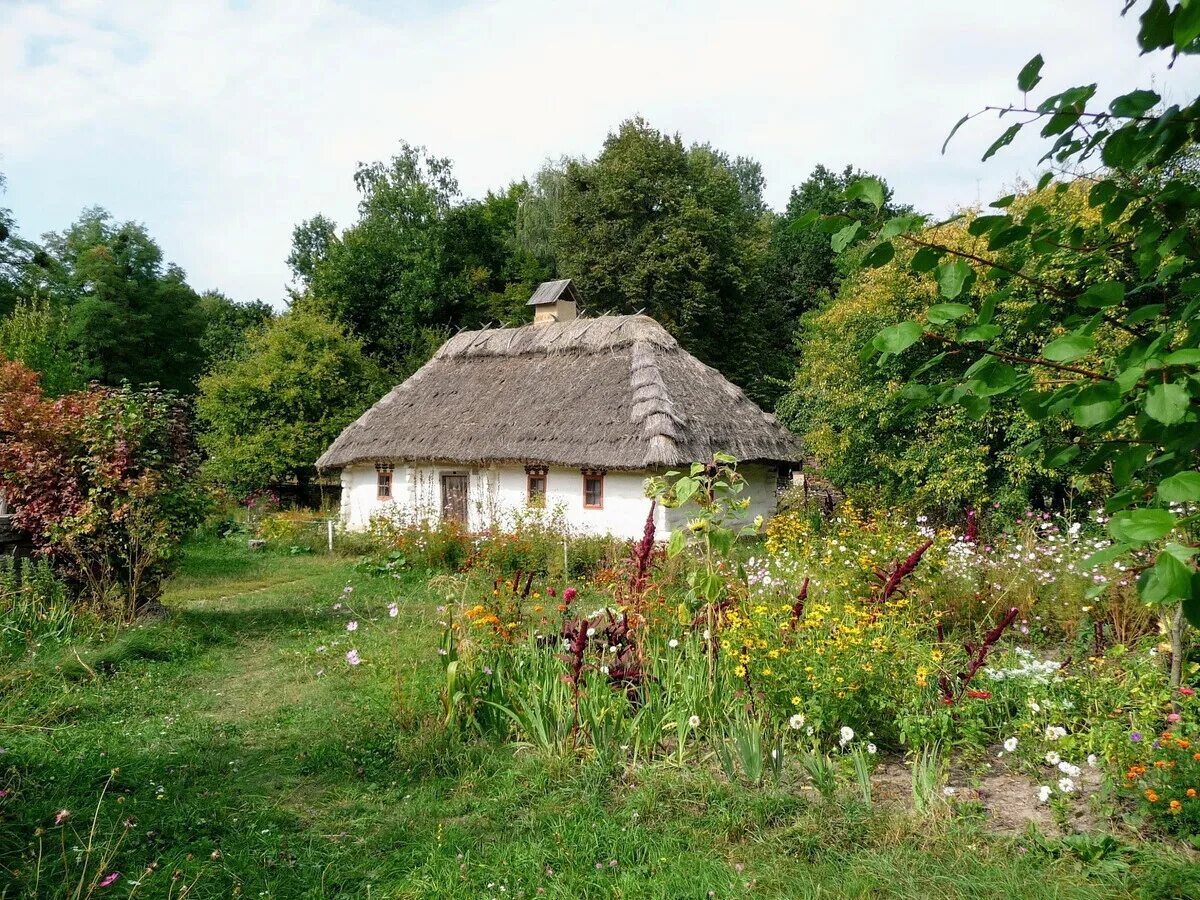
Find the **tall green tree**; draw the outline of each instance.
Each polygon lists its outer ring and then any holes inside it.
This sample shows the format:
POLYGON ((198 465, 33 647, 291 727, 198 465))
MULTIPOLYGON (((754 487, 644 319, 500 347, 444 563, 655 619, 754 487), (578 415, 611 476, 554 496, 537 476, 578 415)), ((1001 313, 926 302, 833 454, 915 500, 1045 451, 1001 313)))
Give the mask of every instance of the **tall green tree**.
POLYGON ((68 339, 67 317, 64 310, 51 305, 48 300, 36 296, 31 299, 19 298, 11 313, 0 320, 0 355, 10 361, 18 362, 39 374, 41 390, 47 395, 55 397, 82 389, 96 374, 78 355, 68 339))
POLYGON ((560 275, 575 278, 590 310, 629 313, 642 310, 662 323, 690 351, 763 399, 770 374, 786 373, 786 362, 765 354, 765 334, 780 321, 776 300, 759 280, 769 232, 751 167, 744 160, 736 164, 706 145, 686 147, 679 137, 663 134, 638 117, 622 124, 608 139, 594 163, 574 161, 567 165, 555 231, 555 247, 560 275))
POLYGON ((202 428, 200 443, 208 456, 204 469, 211 478, 244 495, 273 483, 294 481, 303 485, 315 474, 314 462, 338 434, 380 396, 388 383, 377 365, 364 353, 362 342, 347 335, 344 327, 310 310, 294 309, 253 332, 244 353, 224 360, 201 379, 195 410, 202 428))
POLYGON ((170 390, 191 394, 204 362, 199 340, 204 326, 195 292, 187 285, 183 270, 164 261, 162 251, 143 226, 131 222, 117 223, 106 210, 89 208, 66 232, 46 235, 44 248, 51 259, 42 282, 51 302, 65 311, 67 335, 82 364, 90 368, 101 382, 114 386, 126 380, 134 384, 157 383, 170 390))
POLYGON ((205 370, 209 371, 219 363, 241 354, 248 345, 251 331, 264 325, 274 317, 274 311, 269 304, 258 300, 247 303, 238 303, 219 291, 209 290, 200 296, 198 306, 203 322, 203 329, 200 339, 200 347, 204 360, 205 370))

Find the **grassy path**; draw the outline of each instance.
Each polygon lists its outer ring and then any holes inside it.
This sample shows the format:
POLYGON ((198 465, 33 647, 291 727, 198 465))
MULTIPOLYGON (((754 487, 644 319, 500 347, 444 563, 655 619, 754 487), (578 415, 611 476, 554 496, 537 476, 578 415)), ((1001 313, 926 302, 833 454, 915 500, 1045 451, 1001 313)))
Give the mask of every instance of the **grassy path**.
POLYGON ((789 791, 732 789, 701 769, 658 767, 616 774, 486 744, 448 740, 437 726, 436 600, 421 580, 387 581, 361 578, 341 559, 252 555, 228 543, 196 545, 166 599, 171 618, 125 631, 112 641, 46 651, 0 671, 0 785, 10 793, 0 801, 0 896, 178 896, 186 884, 192 897, 960 897, 1188 896, 1186 868, 1158 855, 1126 854, 1119 863, 1087 865, 1057 844, 991 840, 968 818, 917 821, 859 807, 823 808, 789 791), (112 887, 87 889, 112 870, 122 874, 112 887), (351 668, 343 655, 354 646, 364 663, 351 668), (71 811, 61 828, 52 823, 62 808, 71 811), (386 614, 392 599, 401 605, 398 618, 386 614))

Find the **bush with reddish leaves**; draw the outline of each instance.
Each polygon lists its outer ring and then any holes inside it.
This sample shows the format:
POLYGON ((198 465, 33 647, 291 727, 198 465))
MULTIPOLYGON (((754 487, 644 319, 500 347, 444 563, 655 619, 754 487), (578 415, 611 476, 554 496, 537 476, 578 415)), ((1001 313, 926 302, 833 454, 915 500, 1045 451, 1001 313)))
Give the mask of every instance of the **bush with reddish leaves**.
POLYGON ((93 387, 53 399, 42 393, 37 374, 20 364, 0 360, 0 487, 16 510, 14 524, 31 536, 38 550, 102 613, 127 619, 159 595, 181 540, 200 520, 206 499, 196 482, 197 456, 183 406, 174 396, 155 389, 93 387))

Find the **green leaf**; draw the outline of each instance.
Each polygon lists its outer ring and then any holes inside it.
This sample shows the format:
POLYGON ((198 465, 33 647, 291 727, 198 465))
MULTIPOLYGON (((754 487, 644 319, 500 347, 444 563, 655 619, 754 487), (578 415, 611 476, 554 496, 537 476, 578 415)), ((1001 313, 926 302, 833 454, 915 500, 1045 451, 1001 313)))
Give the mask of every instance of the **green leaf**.
POLYGON ((967 384, 978 397, 989 397, 1009 391, 1018 382, 1018 372, 1014 367, 1006 363, 998 361, 992 358, 991 363, 982 367, 967 384))
POLYGON ((864 257, 862 265, 867 268, 877 268, 885 265, 891 261, 895 255, 895 250, 891 241, 887 240, 878 244, 864 257))
POLYGON ((947 136, 941 149, 942 155, 945 155, 947 147, 951 140, 957 132, 971 117, 969 114, 965 114, 955 124, 947 136))
POLYGON ((900 353, 921 338, 923 331, 921 325, 912 321, 907 321, 881 330, 875 337, 872 342, 875 349, 883 352, 900 353))
POLYGON ((971 313, 971 307, 961 303, 939 303, 930 307, 927 313, 928 320, 934 324, 943 324, 958 319, 971 313))
POLYGON ((1176 517, 1165 509, 1137 509, 1121 511, 1115 514, 1109 522, 1108 530, 1112 537, 1119 541, 1134 543, 1145 543, 1158 540, 1170 533, 1177 524, 1176 517))
POLYGON ((1171 476, 1160 482, 1157 492, 1158 497, 1165 502, 1187 502, 1200 500, 1200 472, 1192 471, 1184 471, 1171 476))
POLYGON ((1196 579, 1194 577, 1192 589, 1192 595, 1182 602, 1182 609, 1185 617, 1189 623, 1194 628, 1200 629, 1200 588, 1195 584, 1196 579))
POLYGON ((835 253, 841 253, 854 239, 861 227, 861 222, 856 220, 838 231, 831 237, 831 246, 835 253))
POLYGON ((808 230, 817 220, 820 216, 820 212, 815 209, 810 209, 789 224, 787 229, 793 234, 802 232, 808 230))
POLYGON ((1088 569, 1095 567, 1104 566, 1126 555, 1134 546, 1129 544, 1117 543, 1093 553, 1084 559, 1081 564, 1083 568, 1088 569))
POLYGON ((1040 53, 1028 61, 1019 73, 1017 81, 1019 90, 1023 92, 1027 92, 1031 90, 1041 81, 1041 77, 1040 73, 1044 63, 1042 55, 1040 53))
POLYGON ((1022 124, 1018 123, 1010 126, 991 144, 985 152, 981 160, 985 162, 1001 149, 1010 144, 1022 128, 1022 124))
POLYGON ((1145 463, 1149 454, 1149 449, 1139 446, 1133 446, 1120 452, 1112 461, 1112 475, 1115 486, 1122 487, 1128 485, 1132 477, 1145 463))
POLYGON ((985 297, 977 317, 977 322, 982 325, 989 324, 992 319, 997 302, 1002 297, 1002 292, 998 291, 994 291, 985 297))
POLYGON ((877 210, 881 209, 885 198, 885 193, 882 183, 878 178, 870 176, 857 179, 847 187, 845 194, 848 200, 859 200, 870 204, 877 210))
POLYGON ((1182 51, 1192 43, 1200 34, 1200 3, 1195 0, 1183 0, 1176 9, 1173 36, 1175 49, 1182 51))
POLYGON ((962 342, 987 342, 993 340, 999 335, 1001 330, 998 326, 992 325, 975 325, 963 329, 958 335, 958 339, 962 342))
POLYGON ((1162 362, 1166 365, 1193 366, 1200 365, 1200 349, 1181 349, 1168 354, 1162 362))
POLYGON ((682 528, 676 528, 672 533, 667 546, 667 552, 670 557, 675 557, 685 548, 687 540, 687 532, 682 528))
POLYGON ((1154 566, 1139 578, 1140 593, 1142 600, 1148 603, 1175 603, 1191 596, 1193 569, 1170 553, 1159 553, 1154 566))
POLYGON ((1014 225, 992 235, 987 248, 992 251, 1001 249, 1028 237, 1032 230, 1027 225, 1014 225))
POLYGON ((879 234, 880 240, 888 240, 905 233, 919 229, 925 224, 925 216, 913 214, 894 217, 885 222, 879 234))
POLYGON ((1153 91, 1147 90, 1135 90, 1116 98, 1111 103, 1109 109, 1114 116, 1125 118, 1136 118, 1153 108, 1161 99, 1159 95, 1153 91))
POLYGON ((1119 390, 1110 382, 1100 382, 1086 387, 1080 391, 1072 403, 1071 410, 1072 421, 1082 428, 1092 428, 1107 422, 1116 415, 1121 406, 1119 390))
POLYGON ((960 398, 958 402, 964 409, 969 417, 974 420, 980 420, 986 415, 990 408, 990 399, 970 394, 966 394, 960 398))
POLYGON ((971 268, 964 260, 956 258, 938 266, 936 276, 942 296, 949 300, 955 299, 962 291, 968 279, 973 273, 971 268))
POLYGON ((1116 305, 1122 302, 1125 296, 1125 288, 1123 284, 1113 281, 1107 281, 1091 285, 1078 299, 1078 303, 1083 306, 1101 308, 1116 305))
POLYGON ((1170 425, 1175 424, 1183 420, 1187 413, 1190 402, 1189 395, 1182 385, 1174 383, 1158 383, 1151 386, 1147 392, 1145 406, 1147 414, 1153 419, 1163 424, 1170 425))
POLYGON ((928 247, 922 247, 913 256, 910 266, 914 272, 921 273, 926 273, 931 271, 937 266, 942 254, 938 251, 928 247))
POLYGON ((1094 346, 1092 338, 1086 335, 1075 333, 1071 333, 1049 343, 1044 347, 1042 355, 1047 359, 1054 362, 1068 362, 1087 354, 1094 346))

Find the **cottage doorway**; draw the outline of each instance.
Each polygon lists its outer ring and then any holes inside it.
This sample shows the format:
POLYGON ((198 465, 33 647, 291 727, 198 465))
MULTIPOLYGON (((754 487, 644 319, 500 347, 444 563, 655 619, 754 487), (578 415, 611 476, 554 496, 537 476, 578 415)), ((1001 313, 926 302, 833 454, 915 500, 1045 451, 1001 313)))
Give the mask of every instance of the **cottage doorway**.
POLYGON ((442 474, 441 479, 442 513, 442 519, 446 521, 453 521, 465 526, 467 521, 468 476, 461 474, 442 474))

